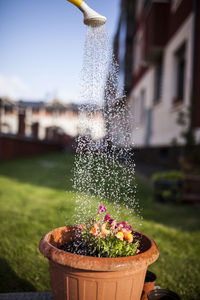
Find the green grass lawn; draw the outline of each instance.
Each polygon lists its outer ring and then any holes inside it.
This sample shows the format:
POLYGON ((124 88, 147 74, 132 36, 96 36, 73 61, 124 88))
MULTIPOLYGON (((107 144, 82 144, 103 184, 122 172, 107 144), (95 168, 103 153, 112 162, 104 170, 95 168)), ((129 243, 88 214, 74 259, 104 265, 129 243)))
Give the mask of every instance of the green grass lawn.
MULTIPOLYGON (((50 289, 49 280, 48 261, 39 253, 38 246, 40 238, 51 229, 73 222, 72 218, 75 207, 71 178, 74 156, 69 154, 50 154, 44 156, 17 160, 6 162, 0 164, 0 214, 1 228, 0 251, 0 292, 31 291, 44 291, 50 289)), ((139 199, 143 217, 141 230, 155 240, 160 250, 160 259, 149 268, 157 274, 157 285, 167 288, 176 292, 185 300, 200 299, 200 208, 196 206, 164 204, 156 203, 152 196, 152 185, 143 177, 137 175, 138 191, 137 195, 139 199)))

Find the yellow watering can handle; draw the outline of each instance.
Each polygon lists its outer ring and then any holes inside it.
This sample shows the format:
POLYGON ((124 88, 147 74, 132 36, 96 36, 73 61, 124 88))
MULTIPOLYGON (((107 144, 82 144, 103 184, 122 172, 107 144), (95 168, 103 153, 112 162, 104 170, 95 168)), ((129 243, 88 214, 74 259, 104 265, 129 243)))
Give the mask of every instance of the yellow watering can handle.
POLYGON ((79 8, 80 6, 83 2, 83 0, 66 0, 70 2, 79 8))

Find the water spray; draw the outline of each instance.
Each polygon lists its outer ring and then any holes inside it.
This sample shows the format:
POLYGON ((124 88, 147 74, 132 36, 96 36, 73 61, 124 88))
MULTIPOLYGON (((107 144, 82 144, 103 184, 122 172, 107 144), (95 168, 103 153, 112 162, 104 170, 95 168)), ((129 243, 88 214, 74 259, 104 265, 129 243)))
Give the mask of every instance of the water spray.
POLYGON ((106 20, 106 17, 103 16, 98 13, 92 9, 82 0, 67 0, 79 8, 82 12, 84 16, 84 24, 85 24, 92 27, 97 27, 102 25, 105 24, 106 20))

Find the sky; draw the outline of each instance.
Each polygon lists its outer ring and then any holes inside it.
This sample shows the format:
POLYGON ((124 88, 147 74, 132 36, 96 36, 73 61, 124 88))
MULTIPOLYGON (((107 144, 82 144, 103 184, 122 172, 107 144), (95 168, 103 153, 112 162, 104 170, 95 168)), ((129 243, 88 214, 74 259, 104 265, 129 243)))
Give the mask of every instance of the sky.
MULTIPOLYGON (((1 38, 0 53, 0 97, 7 96, 15 100, 50 100, 57 98, 65 102, 79 102, 79 82, 83 56, 83 49, 86 27, 83 23, 83 16, 79 9, 65 0, 0 0, 0 34, 1 38)), ((107 17, 106 27, 111 41, 115 32, 119 14, 119 0, 86 0, 87 4, 99 13, 107 17)))

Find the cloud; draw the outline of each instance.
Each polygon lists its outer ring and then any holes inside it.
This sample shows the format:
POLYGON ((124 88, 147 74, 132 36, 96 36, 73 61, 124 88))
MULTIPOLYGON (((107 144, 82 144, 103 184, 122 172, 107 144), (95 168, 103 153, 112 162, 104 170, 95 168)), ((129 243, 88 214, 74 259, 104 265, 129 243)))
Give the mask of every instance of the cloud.
POLYGON ((5 96, 9 97, 13 99, 25 98, 29 98, 31 95, 31 90, 29 86, 18 76, 6 76, 2 74, 0 74, 0 96, 5 96))

